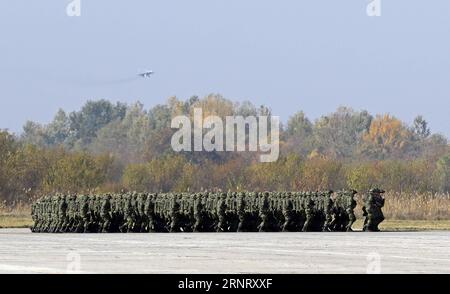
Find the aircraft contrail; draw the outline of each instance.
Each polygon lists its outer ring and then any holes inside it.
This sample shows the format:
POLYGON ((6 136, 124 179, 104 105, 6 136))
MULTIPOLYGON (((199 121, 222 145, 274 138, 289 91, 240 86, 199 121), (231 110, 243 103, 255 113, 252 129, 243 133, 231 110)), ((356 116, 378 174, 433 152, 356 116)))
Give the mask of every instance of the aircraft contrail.
MULTIPOLYGON (((79 81, 79 84, 92 87, 110 85, 117 85, 131 83, 139 80, 143 78, 150 78, 154 73, 154 71, 146 71, 135 75, 122 78, 114 79, 100 79, 102 80, 88 79, 90 80, 84 79, 83 81, 79 81)), ((73 79, 72 82, 74 82, 73 79)), ((77 83, 76 80, 75 83, 77 83)))
POLYGON ((136 74, 132 74, 125 76, 114 77, 113 75, 106 76, 101 76, 97 73, 95 76, 87 74, 81 75, 77 74, 77 75, 72 74, 68 75, 64 73, 58 73, 50 71, 46 72, 39 72, 37 69, 38 74, 33 74, 33 79, 42 82, 46 83, 50 82, 77 86, 88 87, 99 87, 111 85, 118 85, 136 82, 140 80, 149 78, 156 73, 153 71, 147 71, 139 72, 136 74))

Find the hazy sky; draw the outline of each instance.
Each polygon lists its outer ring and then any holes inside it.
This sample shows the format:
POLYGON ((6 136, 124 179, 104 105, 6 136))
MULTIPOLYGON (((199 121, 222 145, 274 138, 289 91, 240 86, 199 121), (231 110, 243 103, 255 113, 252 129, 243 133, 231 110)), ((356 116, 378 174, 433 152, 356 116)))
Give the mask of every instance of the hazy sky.
POLYGON ((234 101, 249 100, 257 105, 266 104, 284 121, 297 110, 304 110, 311 119, 335 110, 340 104, 375 113, 390 113, 410 123, 417 114, 423 114, 430 123, 432 130, 450 136, 450 0, 382 0, 381 17, 367 17, 366 7, 370 0, 304 0, 170 0, 148 1, 81 0, 81 17, 68 17, 65 6, 72 0, 31 1, 27 0, 1 0, 0 8, 0 127, 19 132, 26 119, 48 123, 59 107, 69 111, 78 110, 86 100, 105 98, 115 101, 131 102, 142 101, 147 108, 166 101, 171 95, 184 99, 194 95, 203 96, 209 93, 219 93, 234 101), (150 79, 135 79, 137 72, 150 68, 157 73, 150 79))

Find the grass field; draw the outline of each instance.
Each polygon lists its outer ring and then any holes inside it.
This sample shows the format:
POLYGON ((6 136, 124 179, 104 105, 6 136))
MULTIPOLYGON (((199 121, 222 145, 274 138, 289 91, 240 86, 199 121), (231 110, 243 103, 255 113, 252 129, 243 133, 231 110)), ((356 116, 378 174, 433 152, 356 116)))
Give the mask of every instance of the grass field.
POLYGON ((0 214, 0 228, 24 228, 29 227, 32 223, 31 217, 24 215, 23 215, 22 215, 0 214))
MULTIPOLYGON (((450 220, 386 220, 380 225, 380 229, 384 231, 411 231, 434 230, 450 230, 450 220)), ((19 213, 10 213, 0 212, 0 228, 24 228, 29 227, 32 223, 31 217, 23 212, 19 213)), ((352 227, 356 230, 361 230, 363 223, 363 219, 358 219, 352 227)))
MULTIPOLYGON (((441 230, 450 230, 450 220, 385 220, 380 226, 381 231, 420 231, 441 230)), ((357 220, 353 226, 354 230, 361 230, 363 226, 363 220, 357 220)))

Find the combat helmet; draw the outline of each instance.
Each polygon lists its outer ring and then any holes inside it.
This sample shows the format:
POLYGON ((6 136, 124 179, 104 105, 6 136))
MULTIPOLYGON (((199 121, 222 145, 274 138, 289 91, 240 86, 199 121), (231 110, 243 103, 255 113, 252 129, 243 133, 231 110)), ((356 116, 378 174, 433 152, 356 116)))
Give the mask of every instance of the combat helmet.
POLYGON ((385 193, 385 191, 381 189, 377 188, 373 188, 369 190, 369 193, 374 194, 380 194, 385 193))

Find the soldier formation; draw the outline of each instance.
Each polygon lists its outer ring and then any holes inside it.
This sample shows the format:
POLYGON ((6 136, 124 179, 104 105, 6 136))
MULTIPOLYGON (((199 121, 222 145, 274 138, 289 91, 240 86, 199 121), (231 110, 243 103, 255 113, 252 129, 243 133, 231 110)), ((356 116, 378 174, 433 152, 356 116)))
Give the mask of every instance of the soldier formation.
MULTIPOLYGON (((352 225, 356 219, 354 212, 356 205, 355 195, 357 191, 352 190, 334 192, 330 191, 310 192, 268 192, 258 193, 254 192, 204 193, 168 193, 164 194, 131 192, 127 193, 96 195, 62 195, 45 196, 32 204, 32 216, 34 223, 31 230, 35 232, 62 233, 94 233, 169 232, 285 232, 352 231, 352 225)), ((378 231, 378 224, 384 219, 381 209, 385 201, 381 196, 382 190, 371 189, 363 207, 365 219, 364 231, 378 231)))

